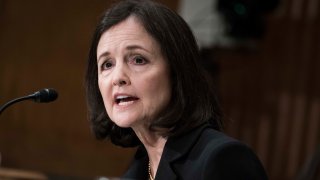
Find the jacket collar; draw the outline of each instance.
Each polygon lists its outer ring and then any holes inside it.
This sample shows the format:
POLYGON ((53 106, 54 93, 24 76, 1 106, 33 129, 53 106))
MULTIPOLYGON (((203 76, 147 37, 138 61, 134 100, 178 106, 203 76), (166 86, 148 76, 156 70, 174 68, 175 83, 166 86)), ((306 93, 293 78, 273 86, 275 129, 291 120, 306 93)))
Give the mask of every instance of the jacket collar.
POLYGON ((169 161, 170 162, 172 162, 186 154, 187 154, 197 141, 202 132, 209 125, 205 124, 201 124, 193 129, 179 136, 175 137, 171 137, 167 140, 161 159, 165 159, 169 161))

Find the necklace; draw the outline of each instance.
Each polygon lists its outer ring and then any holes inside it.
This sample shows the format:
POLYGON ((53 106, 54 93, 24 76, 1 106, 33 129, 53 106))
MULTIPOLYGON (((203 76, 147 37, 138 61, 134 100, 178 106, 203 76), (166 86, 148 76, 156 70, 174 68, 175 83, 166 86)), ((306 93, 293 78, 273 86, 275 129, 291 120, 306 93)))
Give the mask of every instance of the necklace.
POLYGON ((149 180, 154 180, 153 176, 152 175, 151 168, 151 164, 149 160, 148 166, 148 170, 149 180))

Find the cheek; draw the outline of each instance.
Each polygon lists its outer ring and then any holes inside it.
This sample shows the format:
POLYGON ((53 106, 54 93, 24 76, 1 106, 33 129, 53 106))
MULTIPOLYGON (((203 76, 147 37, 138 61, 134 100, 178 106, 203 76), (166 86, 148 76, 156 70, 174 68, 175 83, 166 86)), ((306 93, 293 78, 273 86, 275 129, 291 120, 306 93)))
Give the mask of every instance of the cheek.
POLYGON ((104 85, 101 79, 99 77, 98 79, 98 87, 101 94, 103 96, 104 89, 104 85))
POLYGON ((110 92, 111 94, 110 88, 108 86, 108 81, 104 79, 100 79, 99 77, 98 82, 98 84, 99 90, 103 99, 105 106, 107 106, 107 102, 110 102, 110 96, 111 98, 110 92))
POLYGON ((164 72, 162 72, 149 78, 145 80, 144 84, 145 90, 145 92, 149 94, 150 98, 150 100, 154 103, 167 104, 171 97, 171 88, 169 79, 169 75, 164 72))

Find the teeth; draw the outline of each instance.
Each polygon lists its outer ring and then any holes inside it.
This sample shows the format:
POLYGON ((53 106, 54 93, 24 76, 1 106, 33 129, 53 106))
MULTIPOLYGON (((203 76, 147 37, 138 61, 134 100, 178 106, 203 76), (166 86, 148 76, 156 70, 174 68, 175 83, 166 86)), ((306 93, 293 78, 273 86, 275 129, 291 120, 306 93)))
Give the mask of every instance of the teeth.
POLYGON ((116 99, 119 100, 131 97, 129 96, 117 96, 116 99))
POLYGON ((126 106, 130 104, 131 104, 135 103, 133 101, 130 101, 126 102, 119 102, 118 106, 119 105, 122 106, 126 106))

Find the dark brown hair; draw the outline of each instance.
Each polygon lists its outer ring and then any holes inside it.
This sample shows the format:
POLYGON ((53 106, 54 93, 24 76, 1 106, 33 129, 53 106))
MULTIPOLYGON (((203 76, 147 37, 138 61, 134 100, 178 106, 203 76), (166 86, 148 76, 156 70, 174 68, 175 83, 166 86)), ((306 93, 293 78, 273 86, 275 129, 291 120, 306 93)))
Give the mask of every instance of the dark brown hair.
POLYGON ((126 0, 119 2, 105 12, 95 31, 89 53, 86 78, 86 89, 89 112, 89 119, 92 125, 92 129, 98 139, 105 139, 109 137, 114 144, 126 147, 132 147, 140 144, 139 140, 131 128, 120 128, 110 120, 106 111, 98 85, 97 64, 97 48, 101 35, 111 27, 123 21, 130 16, 135 16, 141 23, 149 34, 159 43, 162 52, 168 61, 170 67, 171 79, 172 97, 168 106, 162 114, 156 120, 155 118, 150 126, 150 130, 159 132, 162 136, 176 136, 192 129, 200 124, 207 123, 217 130, 220 130, 222 124, 219 107, 213 92, 209 88, 202 71, 198 64, 199 58, 199 50, 194 37, 190 29, 186 23, 178 14, 166 7, 153 1, 143 0, 126 0))

